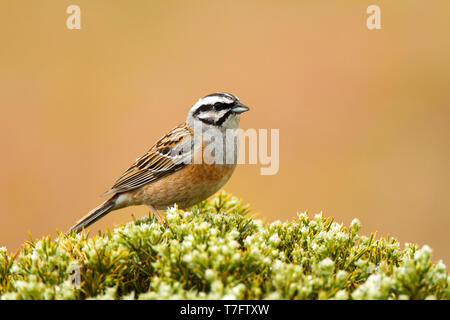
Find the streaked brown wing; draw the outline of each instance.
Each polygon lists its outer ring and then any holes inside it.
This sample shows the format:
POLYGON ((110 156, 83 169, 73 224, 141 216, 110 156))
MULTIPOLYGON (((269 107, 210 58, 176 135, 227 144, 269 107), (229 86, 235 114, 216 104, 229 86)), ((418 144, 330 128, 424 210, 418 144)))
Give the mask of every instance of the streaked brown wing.
POLYGON ((117 180, 113 186, 105 195, 129 191, 140 187, 144 185, 157 180, 184 167, 190 160, 193 142, 192 136, 194 132, 184 124, 181 124, 172 130, 165 136, 160 139, 146 154, 136 160, 134 164, 123 173, 121 177, 117 180))

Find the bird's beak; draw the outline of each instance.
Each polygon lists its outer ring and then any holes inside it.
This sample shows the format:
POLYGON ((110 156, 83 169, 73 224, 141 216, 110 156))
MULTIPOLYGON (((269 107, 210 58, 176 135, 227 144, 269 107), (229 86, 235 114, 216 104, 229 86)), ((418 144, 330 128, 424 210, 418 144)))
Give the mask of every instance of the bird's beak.
POLYGON ((248 107, 243 104, 239 102, 237 104, 236 103, 232 109, 233 112, 239 114, 243 113, 244 112, 249 111, 249 107, 248 107))

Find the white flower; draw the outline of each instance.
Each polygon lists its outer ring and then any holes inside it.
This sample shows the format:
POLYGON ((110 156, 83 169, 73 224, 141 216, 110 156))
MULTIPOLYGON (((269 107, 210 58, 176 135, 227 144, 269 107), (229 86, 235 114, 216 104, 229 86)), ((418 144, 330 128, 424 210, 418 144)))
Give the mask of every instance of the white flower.
POLYGON ((211 269, 207 269, 205 272, 205 278, 208 282, 212 282, 217 279, 217 273, 216 271, 211 269))
POLYGON ((420 250, 416 251, 414 255, 414 259, 424 264, 430 260, 432 254, 432 250, 428 245, 424 245, 420 250))
POLYGON ((233 293, 229 293, 227 294, 222 297, 222 300, 236 300, 238 299, 233 293))
POLYGON ((234 254, 232 258, 233 259, 231 260, 236 262, 240 260, 241 258, 241 254, 237 252, 237 253, 234 254))
POLYGON ((390 287, 393 285, 393 280, 389 277, 378 274, 373 274, 369 276, 366 282, 362 284, 353 292, 352 297, 355 299, 371 299, 369 300, 378 299, 387 299, 389 292, 390 287))
POLYGON ((193 255, 190 253, 187 254, 183 256, 183 261, 189 264, 190 263, 193 261, 193 255))
POLYGON ((277 245, 281 242, 281 238, 280 240, 278 233, 276 233, 272 235, 269 239, 269 243, 270 243, 276 246, 277 245))
POLYGON ((271 223, 272 228, 273 227, 278 227, 282 226, 282 222, 279 220, 277 220, 271 223))
POLYGON ((334 299, 339 300, 347 300, 348 298, 348 292, 347 294, 346 290, 341 289, 343 290, 340 290, 335 294, 334 299))
POLYGON ((231 289, 231 293, 238 299, 244 294, 245 290, 245 285, 241 283, 231 289))
POLYGON ((211 285, 211 291, 214 293, 221 293, 223 290, 223 285, 221 281, 219 280, 215 280, 211 285))
POLYGON ((334 265, 335 267, 334 261, 329 258, 325 258, 324 260, 320 261, 318 266, 321 273, 329 275, 334 272, 334 265))
POLYGON ((307 227, 303 226, 302 228, 301 226, 300 233, 304 236, 305 236, 309 233, 309 229, 307 227))
POLYGON ((352 233, 356 233, 360 230, 361 226, 361 225, 360 221, 356 218, 355 218, 351 221, 350 228, 352 232, 352 233))
POLYGON ((308 219, 308 216, 306 211, 302 213, 297 213, 298 219, 300 220, 304 220, 308 219))
POLYGON ((216 227, 212 227, 214 228, 209 229, 209 234, 213 236, 216 236, 219 232, 219 231, 216 227))
POLYGON ((339 270, 336 274, 336 279, 339 283, 343 283, 347 278, 348 274, 347 272, 343 270, 339 270))

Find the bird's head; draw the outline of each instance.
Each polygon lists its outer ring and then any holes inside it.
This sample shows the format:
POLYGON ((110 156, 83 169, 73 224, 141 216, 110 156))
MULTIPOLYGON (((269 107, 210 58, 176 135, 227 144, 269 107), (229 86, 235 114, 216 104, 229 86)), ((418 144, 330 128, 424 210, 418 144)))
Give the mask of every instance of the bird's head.
POLYGON ((186 122, 193 127, 196 121, 200 121, 202 125, 211 126, 222 129, 235 129, 239 126, 240 114, 249 110, 249 108, 240 102, 236 96, 228 93, 213 93, 200 99, 193 105, 188 114, 186 122))

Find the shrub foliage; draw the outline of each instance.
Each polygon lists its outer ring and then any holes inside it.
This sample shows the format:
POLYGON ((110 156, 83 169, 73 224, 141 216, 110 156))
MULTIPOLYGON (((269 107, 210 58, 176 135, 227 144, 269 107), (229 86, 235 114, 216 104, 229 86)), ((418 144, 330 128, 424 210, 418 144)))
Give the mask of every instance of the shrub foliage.
POLYGON ((89 237, 85 234, 59 235, 54 241, 47 237, 37 241, 31 240, 25 244, 16 256, 0 247, 0 299, 245 299, 450 299, 450 277, 444 264, 431 262, 431 250, 427 245, 418 250, 417 245, 407 244, 403 250, 395 239, 377 239, 373 234, 368 237, 357 235, 361 225, 356 218, 348 228, 318 214, 310 219, 306 213, 299 214, 296 220, 284 223, 276 222, 265 225, 260 221, 250 217, 248 207, 224 192, 211 200, 203 202, 186 211, 173 208, 167 211, 165 224, 160 224, 152 217, 139 219, 101 235, 89 237))

